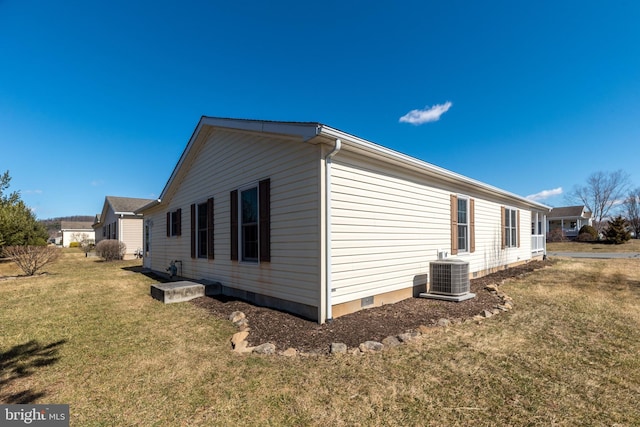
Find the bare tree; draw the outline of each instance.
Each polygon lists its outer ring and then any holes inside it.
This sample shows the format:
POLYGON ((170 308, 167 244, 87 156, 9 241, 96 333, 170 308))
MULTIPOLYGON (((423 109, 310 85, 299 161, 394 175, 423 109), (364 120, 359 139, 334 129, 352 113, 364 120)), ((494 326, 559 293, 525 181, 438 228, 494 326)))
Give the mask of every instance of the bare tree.
POLYGON ((633 230, 635 234, 635 238, 640 238, 640 186, 630 192, 627 198, 624 203, 625 214, 627 221, 633 230))
POLYGON ((55 261, 59 257, 60 253, 58 248, 51 246, 9 246, 4 248, 3 254, 17 264, 27 276, 33 276, 46 265, 55 261))
POLYGON ((591 211, 597 230, 601 231, 606 223, 605 219, 612 215, 615 207, 621 204, 625 198, 625 194, 629 186, 629 175, 621 170, 613 172, 595 172, 588 177, 586 185, 582 186, 576 186, 568 198, 572 203, 580 202, 591 211))

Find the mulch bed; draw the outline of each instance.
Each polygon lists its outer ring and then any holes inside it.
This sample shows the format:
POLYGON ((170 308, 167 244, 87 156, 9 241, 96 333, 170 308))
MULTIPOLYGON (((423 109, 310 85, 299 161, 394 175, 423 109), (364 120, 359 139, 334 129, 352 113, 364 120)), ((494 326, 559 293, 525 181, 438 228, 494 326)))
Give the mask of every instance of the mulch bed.
POLYGON ((288 313, 269 308, 256 306, 240 300, 222 296, 196 298, 192 303, 207 310, 210 314, 226 320, 233 311, 241 311, 246 315, 250 328, 250 333, 247 341, 253 346, 269 342, 275 345, 279 352, 291 347, 303 352, 325 354, 329 352, 331 343, 338 342, 346 344, 350 348, 357 347, 361 343, 367 341, 381 341, 386 337, 415 330, 421 325, 427 326, 436 324, 439 319, 460 320, 470 319, 488 309, 494 308, 500 301, 498 297, 484 289, 486 285, 499 283, 504 279, 521 275, 548 266, 550 261, 535 261, 498 272, 470 281, 471 292, 476 294, 475 298, 458 303, 420 298, 410 298, 396 303, 368 309, 340 317, 321 325, 288 313))

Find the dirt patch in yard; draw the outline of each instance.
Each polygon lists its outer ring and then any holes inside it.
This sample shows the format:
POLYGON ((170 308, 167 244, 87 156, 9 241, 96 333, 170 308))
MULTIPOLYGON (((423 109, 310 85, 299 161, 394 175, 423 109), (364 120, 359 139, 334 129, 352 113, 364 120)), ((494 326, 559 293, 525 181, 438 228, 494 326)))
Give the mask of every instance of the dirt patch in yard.
POLYGON ((386 337, 416 330, 421 325, 427 326, 436 324, 439 319, 460 320, 470 319, 488 309, 493 308, 502 300, 484 289, 487 284, 497 284, 507 278, 519 276, 550 265, 550 261, 534 261, 526 264, 497 272, 471 281, 471 292, 477 294, 475 298, 458 303, 420 298, 410 298, 396 303, 368 309, 340 317, 322 325, 278 310, 256 306, 240 300, 222 296, 195 298, 192 303, 205 309, 212 314, 226 320, 233 311, 242 311, 246 315, 251 329, 247 341, 253 346, 269 342, 275 345, 279 352, 291 347, 303 352, 310 352, 324 354, 329 352, 331 343, 338 342, 346 344, 349 348, 353 348, 366 341, 381 341, 386 337))

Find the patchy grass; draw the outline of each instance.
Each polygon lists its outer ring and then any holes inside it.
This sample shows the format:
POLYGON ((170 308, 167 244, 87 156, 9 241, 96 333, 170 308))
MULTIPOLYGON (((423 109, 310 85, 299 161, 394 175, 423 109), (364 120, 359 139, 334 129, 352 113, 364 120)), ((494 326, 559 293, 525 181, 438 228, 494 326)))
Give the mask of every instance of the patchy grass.
POLYGON ((551 242, 547 243, 547 251, 556 252, 578 252, 601 253, 639 252, 640 252, 640 239, 633 239, 623 244, 617 245, 605 243, 581 242, 575 242, 571 241, 565 242, 551 242))
POLYGON ((238 356, 230 352, 229 339, 235 329, 227 322, 215 320, 193 304, 164 305, 149 298, 150 279, 138 273, 140 261, 104 263, 75 252, 68 252, 43 276, 0 281, 0 402, 70 403, 72 425, 92 426, 175 425, 203 426, 210 425, 488 425, 638 425, 640 421, 637 399, 640 389, 640 271, 638 260, 560 260, 551 267, 505 283, 501 288, 515 299, 515 310, 477 323, 468 323, 437 331, 412 344, 368 356, 310 357, 238 356))

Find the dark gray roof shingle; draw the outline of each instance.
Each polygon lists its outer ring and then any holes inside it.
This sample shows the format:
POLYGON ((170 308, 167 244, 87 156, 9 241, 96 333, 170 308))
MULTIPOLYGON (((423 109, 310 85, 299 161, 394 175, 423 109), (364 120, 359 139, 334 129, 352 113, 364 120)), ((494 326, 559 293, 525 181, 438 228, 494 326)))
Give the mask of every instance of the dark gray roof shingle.
POLYGON ((155 199, 132 198, 111 196, 107 196, 106 199, 113 209, 114 213, 132 213, 136 210, 148 204, 155 199))

